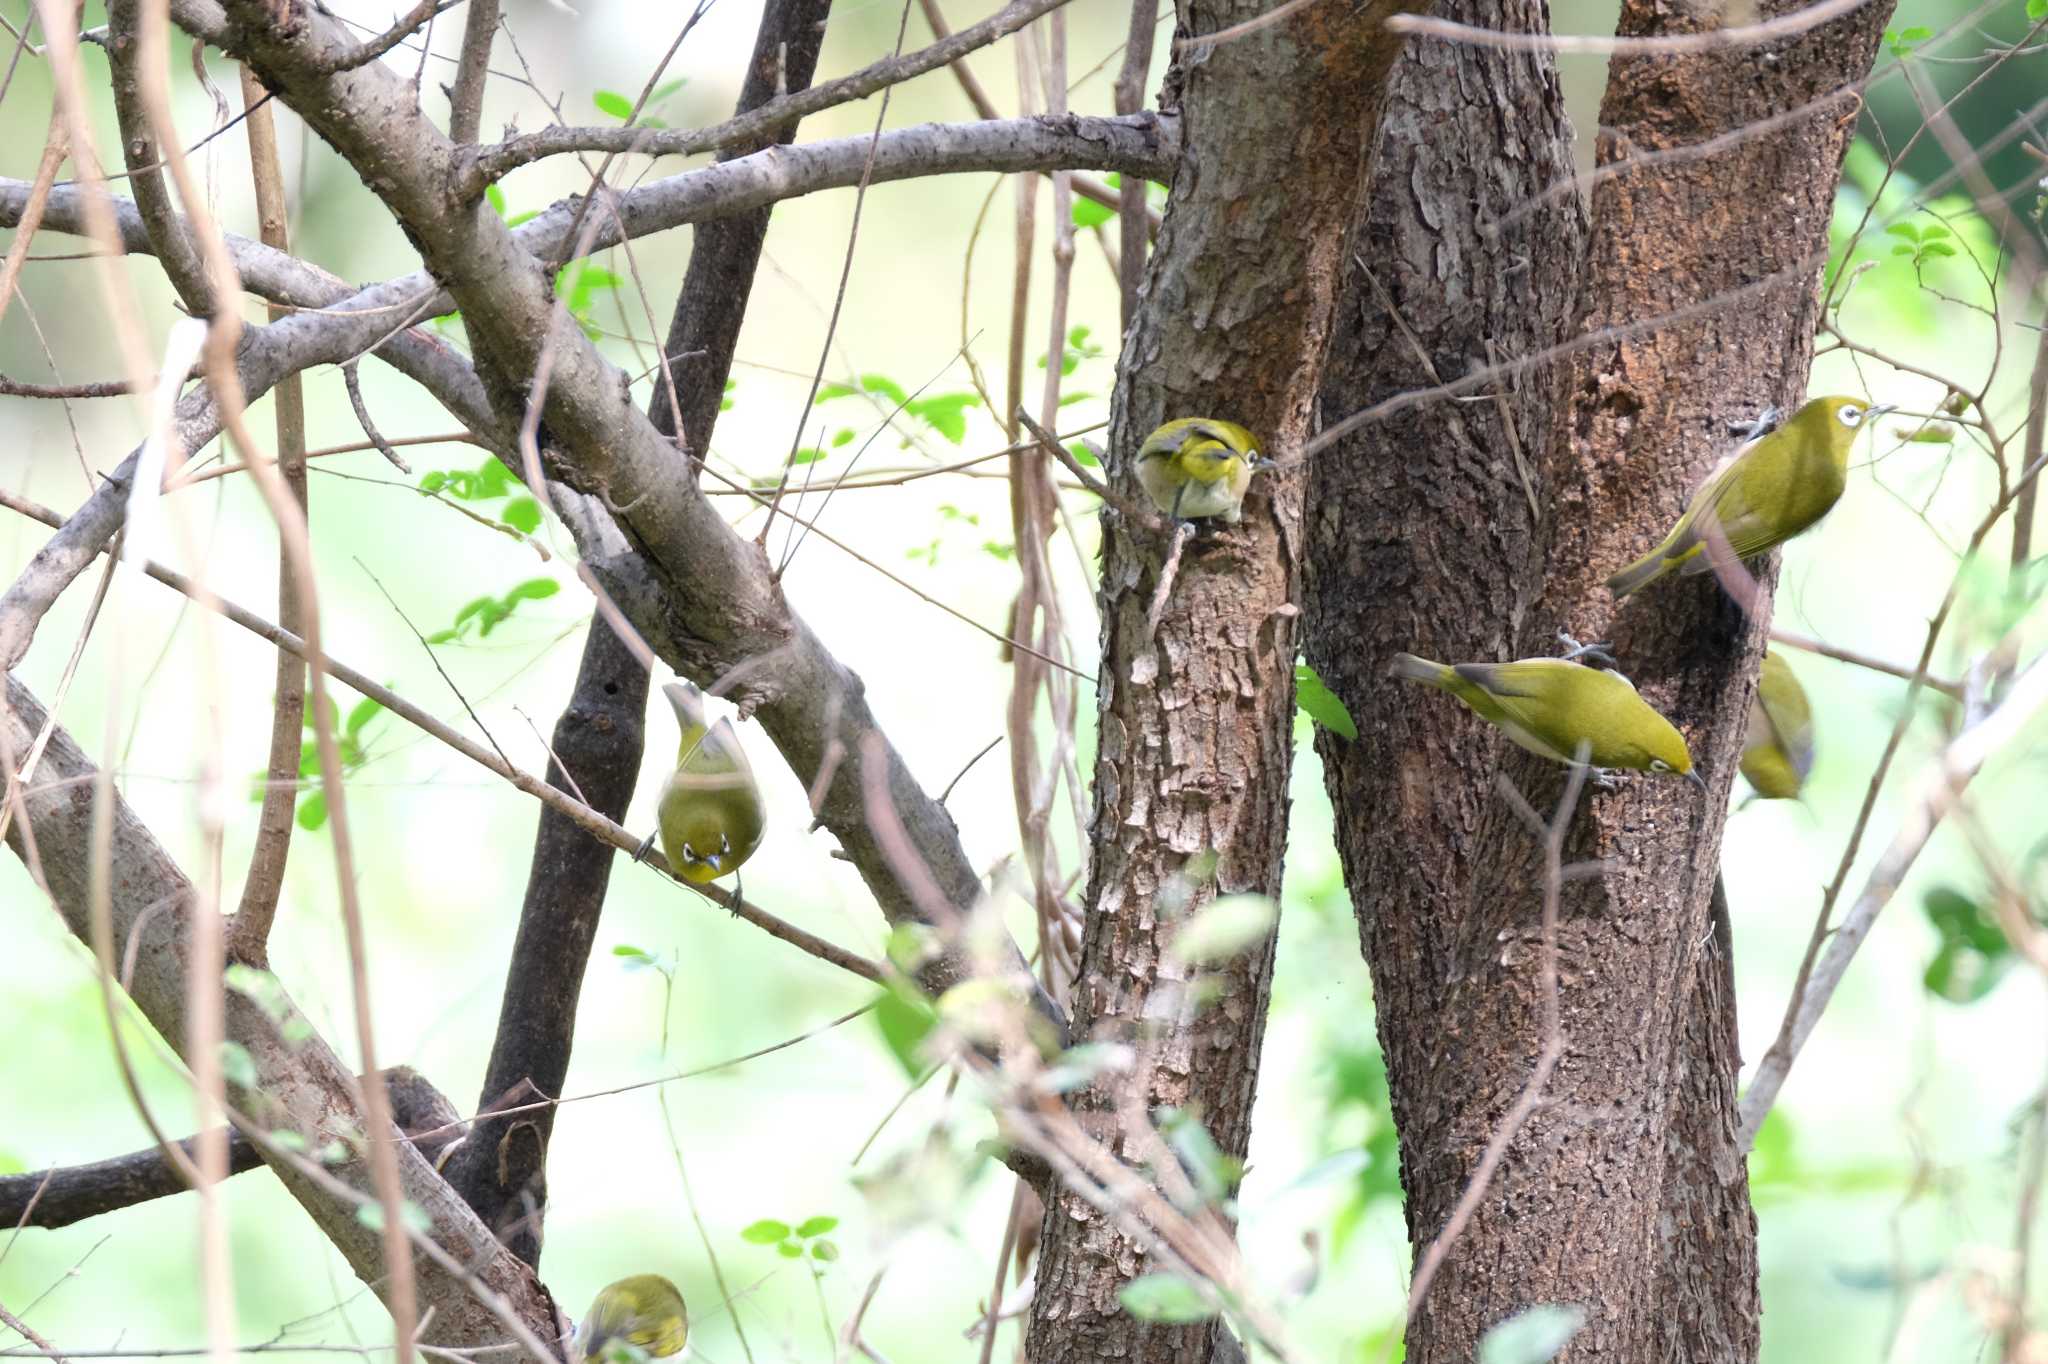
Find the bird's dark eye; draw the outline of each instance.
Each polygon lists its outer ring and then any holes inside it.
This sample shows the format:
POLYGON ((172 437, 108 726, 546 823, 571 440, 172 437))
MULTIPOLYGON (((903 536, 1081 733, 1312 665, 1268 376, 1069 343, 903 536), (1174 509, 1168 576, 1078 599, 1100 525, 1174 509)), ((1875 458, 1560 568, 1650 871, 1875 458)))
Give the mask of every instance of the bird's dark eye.
POLYGON ((1839 419, 1844 425, 1852 428, 1858 425, 1865 414, 1865 409, 1858 406, 1851 405, 1841 408, 1838 414, 1839 419))

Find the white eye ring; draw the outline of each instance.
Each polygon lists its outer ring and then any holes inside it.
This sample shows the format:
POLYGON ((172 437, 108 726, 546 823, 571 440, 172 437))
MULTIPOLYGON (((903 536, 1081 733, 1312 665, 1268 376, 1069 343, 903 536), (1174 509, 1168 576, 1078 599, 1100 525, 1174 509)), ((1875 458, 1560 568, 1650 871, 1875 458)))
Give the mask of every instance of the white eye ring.
POLYGON ((1859 425, 1866 412, 1864 408, 1852 404, 1841 408, 1838 413, 1838 418, 1844 426, 1853 428, 1859 425))
POLYGON ((1669 764, 1663 760, 1658 758, 1653 758, 1650 764, 1651 770, 1657 772, 1667 772, 1671 770, 1669 764))

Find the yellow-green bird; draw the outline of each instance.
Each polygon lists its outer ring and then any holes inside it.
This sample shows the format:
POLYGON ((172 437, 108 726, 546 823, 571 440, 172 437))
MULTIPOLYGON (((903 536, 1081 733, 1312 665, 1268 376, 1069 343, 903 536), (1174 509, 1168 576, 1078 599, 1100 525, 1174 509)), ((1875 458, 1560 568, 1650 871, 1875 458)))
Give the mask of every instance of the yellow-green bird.
POLYGON ((575 1335, 577 1357, 590 1362, 603 1358, 608 1346, 623 1342, 656 1359, 678 1356, 686 1350, 688 1337, 687 1309, 681 1294, 672 1282, 661 1275, 645 1274, 626 1277, 599 1290, 575 1335))
POLYGON ((1137 473, 1142 486, 1159 509, 1177 520, 1213 518, 1238 523, 1253 473, 1274 463, 1259 452, 1257 438, 1242 425, 1209 418, 1183 418, 1165 422, 1147 437, 1137 454, 1137 473))
POLYGON ((1809 701, 1795 674, 1780 655, 1768 650, 1762 661, 1758 689, 1750 714, 1740 770, 1758 796, 1767 799, 1797 798, 1814 761, 1812 715, 1809 701))
POLYGON ((662 688, 675 711, 681 730, 678 764, 662 791, 658 808, 659 833, 666 858, 678 876, 695 883, 707 882, 736 869, 758 848, 765 830, 765 811, 759 788, 729 719, 708 727, 703 695, 690 682, 678 680, 662 688))
POLYGON ((1890 406, 1871 407, 1861 399, 1831 395, 1806 402, 1790 419, 1745 443, 1703 480, 1677 524, 1654 550, 1608 579, 1607 587, 1620 598, 1675 570, 1688 576, 1711 568, 1710 528, 1717 528, 1738 560, 1761 554, 1812 526, 1832 508, 1845 489, 1849 452, 1858 431, 1890 406))
POLYGON ((1549 759, 1575 764, 1581 744, 1590 746, 1585 763, 1599 769, 1625 769, 1681 775, 1705 790, 1682 735, 1640 696, 1632 684, 1618 672, 1585 666, 1563 658, 1531 658, 1513 662, 1445 665, 1404 653, 1395 656, 1390 674, 1451 693, 1481 718, 1502 729, 1515 744, 1549 759))

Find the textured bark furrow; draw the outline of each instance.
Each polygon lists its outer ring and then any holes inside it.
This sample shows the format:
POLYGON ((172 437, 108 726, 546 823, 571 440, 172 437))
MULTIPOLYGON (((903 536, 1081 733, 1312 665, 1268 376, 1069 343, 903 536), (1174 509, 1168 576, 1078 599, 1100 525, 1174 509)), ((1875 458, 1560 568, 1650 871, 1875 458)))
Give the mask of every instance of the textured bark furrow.
MULTIPOLYGON (((1560 932, 1561 999, 1567 1048, 1542 1107, 1518 1137, 1464 1238, 1445 1263, 1410 1347, 1417 1360, 1465 1359, 1484 1327, 1535 1302, 1580 1302, 1590 1313, 1567 1358, 1637 1362, 1673 1348, 1684 1358, 1749 1360, 1756 1352, 1754 1239, 1717 1233, 1750 1221, 1746 1184, 1726 1113, 1738 1059, 1724 961, 1701 957, 1728 793, 1768 616, 1768 595, 1748 620, 1710 578, 1660 584, 1616 608, 1603 579, 1664 533, 1697 481, 1728 448, 1727 422, 1802 397, 1816 315, 1813 289, 1848 128, 1834 120, 1803 120, 1713 156, 1605 181, 1595 195, 1579 325, 1587 333, 1681 309, 1785 271, 1799 281, 1742 308, 1719 311, 1575 355, 1567 379, 1567 412, 1548 443, 1544 590, 1513 641, 1518 655, 1552 651, 1557 628, 1609 641, 1650 702, 1679 723, 1710 783, 1710 800, 1681 783, 1640 778, 1616 794, 1595 794, 1575 821, 1566 860, 1602 862, 1604 874, 1567 886, 1560 932)), ((1542 876, 1534 840, 1509 811, 1492 806, 1474 840, 1479 875, 1442 1023, 1468 1044, 1447 1050, 1435 1076, 1445 1100, 1423 1140, 1444 1162, 1411 1213, 1420 1227, 1446 1208, 1494 1127, 1541 1034, 1534 947, 1542 876)), ((1616 59, 1602 110, 1600 160, 1697 142, 1834 92, 1867 72, 1888 6, 1877 4, 1764 51, 1616 59)), ((1622 31, 1643 36, 1699 31, 1719 23, 1719 6, 1642 2, 1624 6, 1622 31)), ((1516 752, 1503 767, 1541 809, 1559 789, 1558 769, 1516 752)))
MULTIPOLYGON (((1220 892, 1278 894, 1287 815, 1303 476, 1293 469, 1258 480, 1241 526, 1207 526, 1188 547, 1155 637, 1147 637, 1146 616, 1167 547, 1164 536, 1106 513, 1102 580, 1103 646, 1089 912, 1073 1006, 1077 1035, 1144 1041, 1150 1072, 1149 1106, 1172 1105, 1198 1114, 1224 1153, 1244 1154, 1270 982, 1273 938, 1208 974, 1217 993, 1196 1012, 1189 972, 1166 957, 1179 901, 1194 909, 1220 892)), ((1311 432, 1314 394, 1342 286, 1344 235, 1358 207, 1394 45, 1379 24, 1397 5, 1322 5, 1212 49, 1185 48, 1166 81, 1168 107, 1182 110, 1184 149, 1137 315, 1124 340, 1109 443, 1119 484, 1137 494, 1130 459, 1147 432, 1167 418, 1200 414, 1244 422, 1282 459, 1311 432)), ((1119 1229, 1068 1192, 1049 1202, 1026 1354, 1035 1361, 1207 1361, 1235 1348, 1217 1325, 1155 1326, 1128 1317, 1117 1302, 1118 1288, 1148 1266, 1119 1229)), ((1225 28, 1269 9, 1269 3, 1183 5, 1179 37, 1225 28)), ((1090 1090, 1075 1106, 1107 1133, 1109 1096, 1090 1090)))
MULTIPOLYGON (((1495 800, 1488 781, 1504 740, 1445 699, 1385 675, 1390 655, 1406 650, 1449 661, 1504 658, 1540 581, 1540 545, 1530 503, 1545 492, 1535 461, 1552 418, 1554 379, 1540 372, 1503 391, 1511 432, 1498 403, 1438 402, 1360 430, 1322 455, 1310 471, 1307 657, 1360 721, 1357 741, 1318 735, 1345 868, 1374 980, 1377 1015, 1403 1153, 1411 1231, 1419 1246, 1434 1234, 1457 1195, 1455 1162, 1432 1162, 1449 1099, 1432 1078, 1445 1050, 1489 1044, 1443 1022, 1439 1010, 1467 952, 1459 946, 1481 821, 1495 800), (1524 444, 1531 486, 1516 465, 1515 437, 1524 444)), ((1493 359, 1538 352, 1562 339, 1571 318, 1584 215, 1569 198, 1491 237, 1485 226, 1571 174, 1568 130, 1554 64, 1546 56, 1419 42, 1396 65, 1368 207, 1351 245, 1347 291, 1319 402, 1326 425, 1385 398, 1461 377, 1493 359)), ((1542 3, 1454 0, 1436 11, 1444 17, 1509 30, 1544 31, 1549 19, 1542 3)), ((1493 1106, 1504 1112, 1522 1070, 1505 1075, 1493 1106)))

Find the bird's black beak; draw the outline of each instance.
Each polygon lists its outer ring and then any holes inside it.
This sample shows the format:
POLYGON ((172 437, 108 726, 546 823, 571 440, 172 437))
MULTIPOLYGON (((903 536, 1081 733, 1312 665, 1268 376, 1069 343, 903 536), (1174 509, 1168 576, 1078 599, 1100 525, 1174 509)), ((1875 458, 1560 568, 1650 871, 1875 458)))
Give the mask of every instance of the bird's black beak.
POLYGON ((1704 795, 1708 789, 1705 780, 1696 767, 1684 773, 1685 778, 1696 786, 1704 795))
POLYGON ((1898 405, 1892 404, 1878 404, 1867 409, 1865 421, 1874 421, 1883 416, 1899 411, 1898 405))

